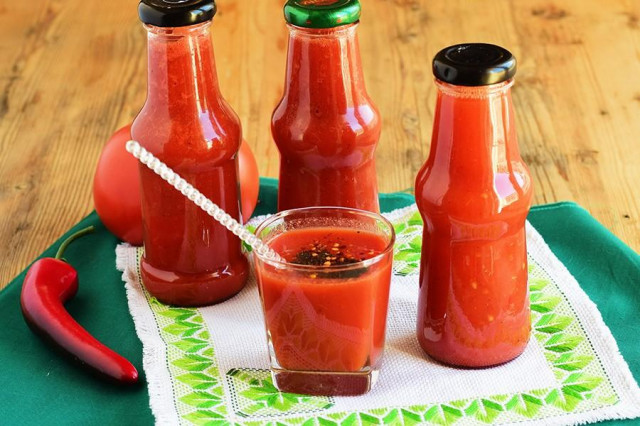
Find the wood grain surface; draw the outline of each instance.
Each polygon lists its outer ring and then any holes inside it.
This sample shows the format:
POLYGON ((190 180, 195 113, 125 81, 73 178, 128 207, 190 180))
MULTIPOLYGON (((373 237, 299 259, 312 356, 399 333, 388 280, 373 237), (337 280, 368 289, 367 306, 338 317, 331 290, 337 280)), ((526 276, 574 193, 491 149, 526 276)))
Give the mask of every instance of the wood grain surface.
MULTIPOLYGON (((437 0, 362 0, 363 14, 359 33, 368 89, 384 117, 384 127, 377 154, 380 188, 384 193, 412 188, 415 175, 428 154, 435 95, 429 63, 440 48, 459 42, 480 41, 504 45, 518 57, 519 67, 514 93, 521 151, 532 172, 536 187, 535 203, 575 200, 637 252, 640 248, 640 141, 640 2, 633 0, 493 1, 437 0)), ((146 94, 146 35, 137 18, 137 0, 85 1, 81 0, 0 1, 0 289, 58 237, 92 210, 91 184, 100 149, 113 131, 132 120, 142 105, 146 94)), ((270 115, 283 90, 287 33, 281 12, 283 0, 217 0, 219 12, 214 21, 213 39, 222 91, 241 118, 246 138, 257 156, 261 176, 278 176, 278 153, 269 133, 270 115)))

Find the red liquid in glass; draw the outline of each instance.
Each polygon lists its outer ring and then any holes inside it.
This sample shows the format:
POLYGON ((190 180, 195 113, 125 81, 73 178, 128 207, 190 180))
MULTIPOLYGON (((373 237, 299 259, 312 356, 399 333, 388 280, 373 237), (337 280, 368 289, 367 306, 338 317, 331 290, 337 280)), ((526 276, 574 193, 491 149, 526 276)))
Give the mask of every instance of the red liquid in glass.
MULTIPOLYGON (((385 259, 364 269, 336 272, 336 276, 324 275, 321 266, 311 274, 294 270, 277 270, 267 264, 258 268, 260 288, 264 306, 266 324, 278 362, 282 368, 290 370, 348 372, 356 372, 368 366, 375 367, 379 364, 383 350, 392 261, 391 253, 387 253, 385 259)), ((293 260, 296 254, 319 242, 331 248, 336 244, 345 247, 341 250, 363 259, 375 257, 387 247, 388 242, 384 237, 372 233, 341 228, 306 228, 286 232, 269 241, 269 245, 289 261, 293 260)))

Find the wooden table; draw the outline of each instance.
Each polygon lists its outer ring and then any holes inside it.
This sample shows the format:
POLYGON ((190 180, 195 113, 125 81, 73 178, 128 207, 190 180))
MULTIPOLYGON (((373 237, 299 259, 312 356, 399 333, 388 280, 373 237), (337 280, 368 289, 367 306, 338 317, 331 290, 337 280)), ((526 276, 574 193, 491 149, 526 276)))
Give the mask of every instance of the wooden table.
MULTIPOLYGON (((521 151, 535 178, 535 204, 574 199, 636 251, 640 250, 640 190, 640 32, 640 2, 625 0, 567 0, 560 2, 534 0, 477 2, 450 0, 363 0, 363 17, 359 32, 368 90, 384 116, 384 129, 377 154, 380 191, 390 192, 411 188, 417 171, 428 155, 435 97, 430 60, 441 47, 465 41, 483 41, 507 46, 520 60, 514 95, 521 151)), ((144 102, 146 91, 146 35, 137 18, 136 1, 35 0, 31 2, 0 0, 0 242, 0 289, 60 235, 92 210, 91 185, 95 166, 103 144, 114 130, 132 120, 144 102)), ((214 21, 213 39, 223 93, 242 119, 245 136, 257 156, 262 176, 278 176, 278 152, 270 137, 270 115, 283 90, 287 34, 281 11, 284 0, 218 0, 219 13, 214 21)))

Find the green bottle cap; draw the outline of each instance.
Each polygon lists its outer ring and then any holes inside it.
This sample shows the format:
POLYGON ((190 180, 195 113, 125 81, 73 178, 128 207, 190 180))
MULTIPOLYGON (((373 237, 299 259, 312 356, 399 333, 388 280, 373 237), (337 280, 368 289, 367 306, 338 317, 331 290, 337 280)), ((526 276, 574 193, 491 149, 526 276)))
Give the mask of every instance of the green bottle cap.
POLYGON ((284 13, 286 21, 295 26, 307 28, 331 28, 355 23, 360 19, 361 11, 360 0, 288 0, 284 7, 284 13))

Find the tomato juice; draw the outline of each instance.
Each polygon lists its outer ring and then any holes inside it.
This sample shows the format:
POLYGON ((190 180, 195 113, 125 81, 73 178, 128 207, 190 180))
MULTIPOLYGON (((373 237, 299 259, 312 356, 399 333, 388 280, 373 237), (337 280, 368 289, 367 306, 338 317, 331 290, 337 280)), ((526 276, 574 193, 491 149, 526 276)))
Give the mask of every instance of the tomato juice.
MULTIPOLYGON (((366 392, 372 385, 381 362, 383 352, 393 253, 393 230, 389 222, 376 222, 389 225, 386 231, 380 231, 369 216, 357 223, 346 221, 336 226, 332 219, 319 226, 318 221, 304 218, 308 226, 301 225, 298 218, 285 217, 273 229, 275 234, 264 238, 262 224, 256 232, 267 244, 284 258, 287 262, 273 262, 256 255, 256 271, 263 305, 265 322, 271 353, 275 383, 281 390, 311 394, 356 394, 366 392)), ((332 211, 345 209, 317 208, 332 211)))
MULTIPOLYGON (((424 221, 417 328, 417 337, 424 350, 436 360, 459 366, 481 367, 499 364, 513 359, 523 351, 529 339, 531 326, 527 282, 528 276, 525 223, 532 197, 532 183, 527 167, 519 156, 510 88, 514 80, 509 80, 480 86, 451 84, 436 79, 438 94, 430 156, 416 178, 416 201, 424 221)), ((478 55, 471 57, 474 66, 496 53, 494 47, 472 45, 452 51, 454 55, 471 55, 475 49, 480 49, 478 55)), ((500 72, 515 66, 514 60, 494 69, 500 72)), ((446 65, 454 68, 457 63, 451 62, 446 65)), ((477 71, 473 78, 483 74, 477 71)), ((462 73, 468 68, 460 67, 462 73)))
MULTIPOLYGON (((356 372, 369 365, 376 365, 383 350, 391 261, 368 267, 351 268, 340 272, 325 272, 322 265, 309 274, 308 269, 286 271, 278 270, 267 265, 259 270, 266 323, 278 362, 284 368, 291 370, 332 371, 356 372)), ((318 228, 295 230, 281 235, 270 242, 270 246, 289 261, 295 260, 291 253, 305 252, 312 245, 327 245, 329 254, 335 243, 341 245, 340 254, 350 253, 362 260, 378 256, 385 249, 387 242, 379 235, 351 230, 318 228)), ((321 259, 329 259, 321 254, 321 259)))
MULTIPOLYGON (((234 218, 240 219, 238 195, 237 154, 242 138, 239 119, 220 94, 209 33, 210 21, 199 24, 173 28, 166 28, 147 25, 148 37, 149 72, 147 101, 132 126, 132 137, 234 218)), ((141 264, 142 281, 149 292, 165 303, 189 306, 203 305, 221 301, 234 295, 244 286, 248 273, 248 264, 241 251, 239 239, 146 167, 140 165, 140 179, 142 192, 143 226, 145 252, 141 264)))
POLYGON ((290 32, 285 93, 272 118, 272 134, 280 153, 279 210, 311 206, 343 206, 379 212, 378 193, 374 154, 381 130, 381 119, 378 111, 366 92, 360 58, 356 32, 357 23, 333 28, 303 28, 289 25, 290 32))

